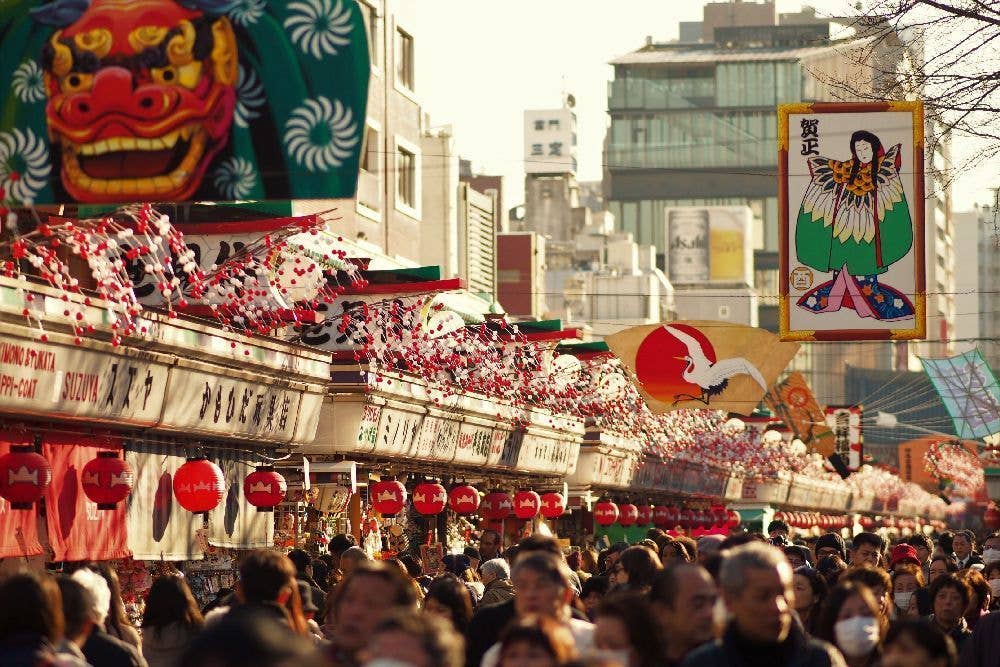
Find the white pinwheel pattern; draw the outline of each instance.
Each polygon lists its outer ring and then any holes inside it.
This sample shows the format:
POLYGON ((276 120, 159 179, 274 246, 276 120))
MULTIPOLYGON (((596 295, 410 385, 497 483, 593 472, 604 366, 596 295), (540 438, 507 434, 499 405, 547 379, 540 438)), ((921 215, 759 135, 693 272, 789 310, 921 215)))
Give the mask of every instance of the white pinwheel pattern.
POLYGON ((26 60, 12 73, 11 86, 16 98, 25 103, 33 103, 42 101, 46 98, 43 75, 41 69, 35 60, 26 60))
POLYGON ((9 132, 0 133, 0 187, 4 192, 4 200, 24 205, 32 205, 35 196, 46 184, 51 171, 46 143, 29 129, 22 130, 16 128, 9 132))
POLYGON ((325 171, 342 165, 343 161, 351 157, 353 150, 360 140, 357 124, 354 120, 352 111, 338 100, 331 101, 323 96, 305 101, 303 105, 293 111, 285 126, 284 142, 289 155, 300 165, 311 171, 325 171))
POLYGON ((256 23, 264 13, 267 0, 235 0, 230 5, 227 11, 228 17, 235 23, 244 27, 256 23))
POLYGON ((345 5, 343 0, 298 0, 288 5, 288 16, 284 22, 284 28, 289 31, 292 42, 305 52, 320 60, 326 55, 336 55, 340 47, 347 46, 350 42, 349 36, 352 29, 352 17, 350 7, 345 5))
POLYGON ((247 160, 241 157, 235 156, 223 161, 213 174, 213 184, 220 193, 228 199, 239 200, 246 198, 250 193, 256 184, 257 174, 253 165, 247 160))
POLYGON ((264 89, 254 70, 244 68, 241 64, 238 71, 237 89, 236 87, 237 101, 234 111, 234 121, 237 126, 245 128, 249 126, 249 122, 260 116, 259 110, 265 103, 264 89))

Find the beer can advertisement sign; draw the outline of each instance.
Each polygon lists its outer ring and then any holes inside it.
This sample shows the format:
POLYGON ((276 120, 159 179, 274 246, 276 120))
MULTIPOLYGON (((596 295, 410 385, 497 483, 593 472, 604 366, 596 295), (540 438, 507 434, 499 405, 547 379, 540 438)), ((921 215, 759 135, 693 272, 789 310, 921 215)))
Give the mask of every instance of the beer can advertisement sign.
POLYGON ((708 207, 678 207, 665 209, 666 266, 668 278, 673 285, 685 285, 713 283, 752 285, 752 275, 753 249, 750 235, 752 227, 752 213, 750 208, 745 206, 712 206, 708 207))

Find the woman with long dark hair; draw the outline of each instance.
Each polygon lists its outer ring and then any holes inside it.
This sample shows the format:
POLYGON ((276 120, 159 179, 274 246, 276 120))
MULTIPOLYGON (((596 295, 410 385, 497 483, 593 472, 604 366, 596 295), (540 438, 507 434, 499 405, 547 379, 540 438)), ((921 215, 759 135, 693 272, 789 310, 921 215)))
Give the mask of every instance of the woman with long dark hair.
POLYGON ((612 568, 611 580, 615 590, 625 590, 637 592, 648 592, 655 578, 663 568, 659 557, 651 550, 645 547, 635 546, 626 549, 612 568))
POLYGON ((142 650, 149 667, 174 667, 179 664, 182 654, 203 625, 203 617, 186 581, 179 575, 160 576, 153 582, 148 595, 142 625, 142 650))
POLYGON ((848 667, 869 667, 878 663, 881 652, 881 645, 886 633, 888 619, 882 614, 880 605, 872 591, 865 585, 845 580, 836 586, 828 596, 815 625, 814 637, 832 643, 843 655, 848 667))
POLYGON ((431 583, 423 599, 423 611, 440 617, 450 622, 458 633, 464 635, 467 630, 473 614, 473 606, 470 592, 466 584, 455 575, 450 573, 436 577, 431 583))
POLYGON ((795 569, 793 577, 793 585, 795 592, 795 608, 806 632, 812 634, 816 625, 819 614, 828 593, 829 589, 826 579, 815 569, 809 566, 805 566, 795 569))

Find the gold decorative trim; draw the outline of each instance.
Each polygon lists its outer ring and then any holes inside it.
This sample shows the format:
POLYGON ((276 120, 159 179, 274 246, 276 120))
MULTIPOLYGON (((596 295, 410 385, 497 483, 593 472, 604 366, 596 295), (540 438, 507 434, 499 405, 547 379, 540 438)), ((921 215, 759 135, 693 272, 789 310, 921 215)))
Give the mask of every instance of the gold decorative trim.
POLYGON ((777 109, 778 119, 778 144, 779 150, 788 150, 789 140, 788 115, 795 113, 812 113, 812 104, 808 103, 780 104, 777 109))
POLYGON ((915 147, 923 144, 924 140, 924 106, 923 101, 890 101, 888 104, 888 111, 912 113, 913 119, 913 139, 915 147))
POLYGON ((917 340, 926 338, 927 333, 926 328, 926 294, 916 294, 914 301, 914 317, 915 319, 914 328, 908 329, 894 329, 890 330, 890 340, 917 340))

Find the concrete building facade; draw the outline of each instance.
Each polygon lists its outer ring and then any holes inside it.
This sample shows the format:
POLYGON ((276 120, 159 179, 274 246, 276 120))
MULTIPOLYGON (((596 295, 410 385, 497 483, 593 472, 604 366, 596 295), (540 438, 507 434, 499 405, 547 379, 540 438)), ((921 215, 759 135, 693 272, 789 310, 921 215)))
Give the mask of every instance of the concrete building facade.
POLYGON ((368 32, 371 66, 367 115, 357 193, 354 200, 299 200, 293 203, 293 212, 298 215, 325 211, 335 207, 337 221, 331 225, 331 231, 381 250, 387 255, 409 261, 418 261, 424 217, 422 207, 422 158, 421 141, 423 116, 418 96, 417 64, 415 58, 417 0, 358 0, 368 32))
MULTIPOLYGON (((783 103, 807 101, 839 101, 841 93, 834 81, 851 80, 862 91, 894 91, 887 74, 905 61, 916 67, 923 61, 919 43, 910 48, 897 40, 880 41, 834 20, 818 20, 813 12, 773 18, 773 3, 735 2, 706 5, 701 42, 658 43, 648 38, 645 46, 612 60, 615 74, 608 91, 610 124, 605 147, 606 199, 620 231, 658 249, 657 265, 665 266, 664 211, 677 206, 748 206, 753 213, 754 285, 757 296, 757 323, 777 329, 778 180, 776 107, 783 103)), ((947 140, 930 142, 925 171, 928 175, 925 227, 928 304, 928 337, 937 341, 953 338, 954 248, 951 236, 950 195, 945 181, 934 177, 948 167, 947 140)), ((803 346, 792 367, 805 373, 820 401, 834 404, 845 400, 845 370, 848 365, 887 370, 906 369, 916 362, 916 355, 947 351, 947 342, 929 344, 860 343, 803 346)), ((685 310, 679 292, 675 297, 679 311, 685 310)), ((753 304, 753 293, 739 299, 753 304)))

